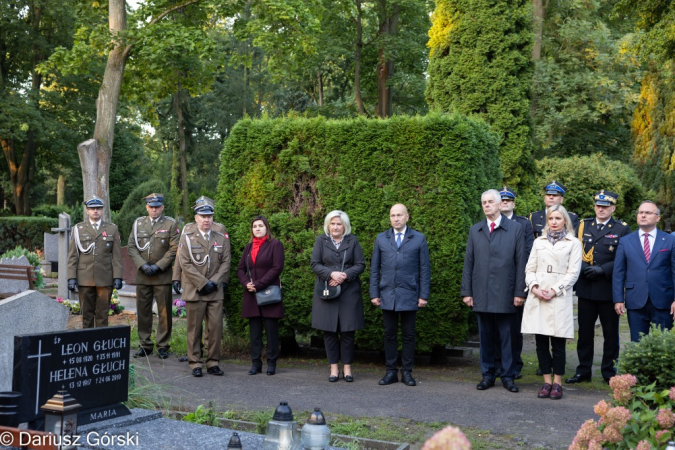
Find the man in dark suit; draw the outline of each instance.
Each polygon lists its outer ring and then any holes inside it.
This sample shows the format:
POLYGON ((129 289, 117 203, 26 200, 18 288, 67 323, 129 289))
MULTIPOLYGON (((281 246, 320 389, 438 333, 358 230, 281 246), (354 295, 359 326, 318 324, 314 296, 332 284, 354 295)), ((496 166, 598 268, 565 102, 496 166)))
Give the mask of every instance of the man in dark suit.
MULTIPOLYGON (((546 210, 553 205, 562 205, 567 188, 555 180, 544 187, 545 194, 544 197, 545 209, 531 213, 529 219, 532 225, 534 236, 536 238, 542 235, 543 230, 546 225, 546 210)), ((575 231, 578 229, 579 223, 579 219, 578 215, 568 210, 571 222, 575 231)))
POLYGON ((629 234, 630 230, 626 223, 612 218, 619 195, 608 191, 602 190, 594 194, 595 210, 595 217, 582 220, 577 233, 583 248, 582 270, 575 286, 576 294, 578 298, 578 333, 577 350, 579 361, 574 377, 564 380, 570 384, 591 380, 594 349, 595 323, 600 318, 604 340, 601 373, 606 381, 616 374, 614 362, 619 357, 619 318, 614 309, 611 292, 614 261, 620 238, 629 234))
POLYGON ((638 342, 641 334, 648 334, 651 324, 658 324, 663 330, 672 328, 675 311, 675 237, 657 229, 656 225, 660 219, 660 210, 653 201, 644 201, 639 207, 637 217, 639 230, 620 239, 614 264, 614 276, 612 282, 612 291, 615 310, 621 316, 628 309, 628 320, 632 342, 638 342))
POLYGON ((511 392, 518 392, 518 388, 514 381, 515 372, 516 334, 520 331, 517 320, 517 308, 524 304, 526 287, 525 280, 525 251, 523 227, 516 221, 506 219, 499 211, 501 196, 497 190, 492 189, 483 193, 481 200, 483 211, 486 218, 471 227, 466 248, 461 288, 464 303, 477 313, 480 338, 480 364, 483 379, 477 385, 477 390, 485 390, 494 385, 496 374, 494 345, 496 333, 500 336, 502 367, 501 380, 504 387, 511 392))
MULTIPOLYGON (((525 247, 524 257, 526 262, 529 256, 534 240, 531 223, 525 216, 514 215, 515 201, 517 196, 514 191, 505 186, 499 191, 501 198, 501 202, 499 205, 499 209, 502 215, 508 219, 516 221, 523 227, 524 237, 523 243, 525 247)), ((522 378, 521 372, 523 368, 524 364, 521 356, 523 344, 523 337, 520 331, 520 325, 522 321, 524 305, 516 307, 517 319, 517 332, 514 337, 515 341, 514 361, 515 359, 514 376, 515 380, 522 378)), ((501 377, 502 368, 501 361, 501 342, 497 333, 495 333, 495 372, 496 377, 501 377)))
POLYGON ((386 374, 379 382, 380 386, 398 382, 397 349, 398 320, 400 316, 402 339, 402 356, 401 381, 408 386, 415 386, 416 382, 411 373, 413 367, 415 347, 415 323, 417 310, 426 306, 430 295, 430 262, 428 246, 424 235, 406 226, 409 217, 407 209, 403 204, 395 204, 390 211, 390 220, 393 228, 377 235, 375 242, 371 262, 370 292, 371 302, 382 309, 384 326, 386 374))

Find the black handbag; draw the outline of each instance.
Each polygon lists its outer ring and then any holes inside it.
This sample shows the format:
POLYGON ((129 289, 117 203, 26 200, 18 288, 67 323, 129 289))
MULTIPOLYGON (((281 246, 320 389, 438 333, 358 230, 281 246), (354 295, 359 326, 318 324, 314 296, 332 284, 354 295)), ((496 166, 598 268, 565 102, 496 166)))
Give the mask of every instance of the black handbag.
MULTIPOLYGON (((264 306, 279 303, 283 300, 282 299, 281 286, 271 285, 264 289, 265 290, 255 292, 256 301, 259 306, 264 306)), ((251 274, 248 262, 248 258, 250 257, 250 252, 246 260, 248 274, 252 282, 251 274)))
MULTIPOLYGON (((340 296, 341 292, 341 285, 331 286, 328 284, 328 280, 324 280, 324 285, 323 289, 317 287, 316 291, 316 295, 320 298, 325 300, 329 300, 334 299, 340 296)), ((344 269, 344 265, 347 251, 345 251, 341 268, 341 273, 344 269)))

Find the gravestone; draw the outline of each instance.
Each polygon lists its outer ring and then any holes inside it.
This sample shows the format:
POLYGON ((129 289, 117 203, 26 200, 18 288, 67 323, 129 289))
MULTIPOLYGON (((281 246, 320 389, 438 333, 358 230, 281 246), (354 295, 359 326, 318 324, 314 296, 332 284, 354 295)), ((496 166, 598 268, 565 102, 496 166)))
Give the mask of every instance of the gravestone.
POLYGON ((135 276, 138 269, 136 267, 132 259, 128 254, 128 250, 126 246, 121 247, 123 275, 123 280, 125 284, 131 285, 135 285, 135 276))
MULTIPOLYGON (((29 290, 29 285, 28 280, 24 280, 6 279, 0 278, 0 293, 6 294, 9 293, 19 293, 29 290)), ((23 255, 19 257, 5 258, 0 259, 0 264, 4 264, 18 266, 29 266, 31 265, 26 257, 23 255)))
POLYGON ((14 336, 25 333, 28 327, 33 331, 42 333, 47 332, 58 332, 66 329, 69 311, 67 307, 57 302, 53 299, 37 291, 26 291, 0 301, 0 391, 12 391, 12 366, 14 359, 14 336))
POLYGON ((44 251, 44 260, 40 262, 45 272, 45 275, 51 277, 53 272, 58 272, 58 259, 59 253, 58 246, 59 236, 56 234, 48 233, 44 233, 43 237, 44 251))
POLYGON ((118 326, 66 331, 58 333, 47 333, 16 336, 14 340, 14 369, 12 390, 21 392, 20 422, 32 422, 38 428, 43 416, 39 408, 59 390, 64 389, 82 405, 78 418, 79 423, 84 424, 129 414, 129 409, 120 403, 128 399, 130 337, 130 326, 118 326))
POLYGON ((70 224, 70 215, 66 213, 59 213, 59 227, 50 229, 53 232, 58 232, 58 265, 61 269, 58 273, 58 296, 64 299, 71 299, 71 293, 67 288, 67 275, 68 259, 70 235, 71 231, 70 224))

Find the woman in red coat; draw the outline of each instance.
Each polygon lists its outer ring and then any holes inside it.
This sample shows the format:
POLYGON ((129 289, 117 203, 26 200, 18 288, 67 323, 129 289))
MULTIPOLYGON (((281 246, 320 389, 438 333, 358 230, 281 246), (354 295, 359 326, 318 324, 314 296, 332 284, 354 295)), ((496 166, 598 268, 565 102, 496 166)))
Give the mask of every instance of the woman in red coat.
POLYGON ((264 324, 267 340, 266 354, 267 360, 267 375, 274 375, 276 370, 276 363, 279 351, 278 320, 284 316, 283 302, 262 306, 258 306, 255 293, 272 285, 281 286, 280 277, 284 264, 284 248, 280 241, 272 237, 268 220, 263 216, 255 216, 251 224, 251 240, 244 249, 237 271, 237 276, 244 289, 242 312, 242 318, 249 318, 250 330, 252 366, 248 374, 253 375, 262 372, 262 332, 264 324))

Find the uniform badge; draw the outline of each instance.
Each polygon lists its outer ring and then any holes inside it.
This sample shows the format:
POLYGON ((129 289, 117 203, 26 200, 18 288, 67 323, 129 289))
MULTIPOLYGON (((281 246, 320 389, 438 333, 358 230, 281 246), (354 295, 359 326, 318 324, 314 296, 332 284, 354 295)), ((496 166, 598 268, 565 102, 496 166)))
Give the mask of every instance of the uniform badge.
POLYGON ((198 254, 196 256, 195 254, 195 259, 198 260, 200 260, 201 256, 202 255, 198 254))
POLYGON ((178 227, 176 229, 176 233, 179 233, 180 231, 178 227))
POLYGON ((614 248, 611 244, 610 247, 607 249, 611 252, 615 251, 614 250, 614 248))
POLYGON ((229 234, 225 233, 224 235, 226 239, 229 239, 229 234))
POLYGON ((106 242, 106 247, 108 247, 109 248, 111 244, 108 242, 107 244, 106 242))
POLYGON ((609 234, 604 237, 612 239, 618 238, 618 235, 609 234))
POLYGON ((106 231, 103 231, 102 233, 102 237, 103 235, 104 237, 108 235, 107 234, 106 231))
POLYGON ((105 236, 102 238, 104 242, 105 241, 106 241, 107 238, 105 236))
POLYGON ((166 242, 165 241, 163 238, 161 241, 162 244, 166 242))

